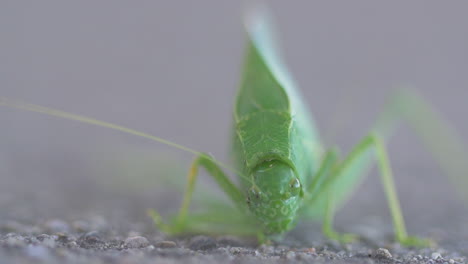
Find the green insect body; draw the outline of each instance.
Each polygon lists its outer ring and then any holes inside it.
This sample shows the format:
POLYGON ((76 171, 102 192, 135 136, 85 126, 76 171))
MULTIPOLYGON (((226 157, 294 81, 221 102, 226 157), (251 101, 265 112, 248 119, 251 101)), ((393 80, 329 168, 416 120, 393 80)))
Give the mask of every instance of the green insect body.
MULTIPOLYGON (((250 37, 247 46, 246 58, 242 83, 237 96, 234 113, 234 121, 235 133, 233 141, 233 154, 236 166, 252 181, 242 183, 247 193, 247 202, 251 211, 263 224, 267 234, 278 234, 291 229, 297 221, 297 211, 301 207, 304 196, 303 186, 309 184, 319 162, 319 158, 312 149, 319 142, 313 126, 303 107, 299 98, 291 98, 296 93, 288 92, 295 88, 287 78, 279 79, 272 65, 276 62, 275 55, 268 44, 272 42, 264 21, 253 21, 258 23, 249 27, 248 32, 250 37)), ((286 74, 282 68, 281 74, 286 74)))
MULTIPOLYGON (((277 56, 268 21, 265 16, 254 16, 247 24, 248 40, 243 75, 239 91, 235 102, 232 143, 233 170, 207 155, 155 136, 114 124, 58 110, 1 98, 0 105, 21 109, 109 128, 169 145, 197 155, 189 172, 188 183, 179 213, 167 224, 155 210, 149 212, 157 226, 169 234, 192 233, 227 233, 243 235, 256 235, 263 241, 276 237, 292 229, 299 220, 322 217, 324 236, 344 242, 352 241, 356 236, 334 232, 332 224, 335 211, 353 191, 373 163, 377 164, 393 221, 396 240, 405 245, 428 246, 428 241, 408 236, 406 230, 393 181, 392 173, 383 140, 388 137, 398 118, 402 116, 419 132, 433 153, 447 153, 437 157, 447 174, 456 176, 466 171, 463 163, 454 164, 455 157, 466 157, 463 146, 448 124, 423 101, 412 93, 404 93, 389 104, 371 133, 367 136, 344 158, 340 158, 335 149, 324 150, 314 123, 303 103, 300 95, 277 56), (189 211, 199 167, 203 167, 230 199, 237 208, 223 205, 200 214, 189 211), (222 170, 229 169, 239 176, 240 182, 236 185, 222 170), (443 145, 439 144, 441 134, 448 140, 443 145)), ((456 183, 464 179, 454 178, 456 183)), ((464 182, 460 186, 468 184, 464 182)))

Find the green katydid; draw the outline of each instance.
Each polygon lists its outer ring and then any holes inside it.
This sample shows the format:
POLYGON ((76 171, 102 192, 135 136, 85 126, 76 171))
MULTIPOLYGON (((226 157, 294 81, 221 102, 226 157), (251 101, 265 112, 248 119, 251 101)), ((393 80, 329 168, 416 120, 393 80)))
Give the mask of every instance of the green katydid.
MULTIPOLYGON (((408 236, 401 211, 384 142, 388 137, 399 114, 408 118, 416 129, 435 128, 447 138, 453 139, 448 146, 459 155, 462 151, 456 136, 443 120, 428 105, 413 94, 408 93, 391 103, 373 130, 344 159, 340 159, 336 149, 326 150, 320 141, 318 133, 301 97, 278 58, 267 20, 265 16, 252 16, 247 23, 247 48, 242 81, 235 103, 232 141, 233 169, 217 161, 210 156, 163 139, 121 126, 41 106, 18 102, 4 98, 0 100, 0 105, 32 111, 100 126, 143 137, 178 148, 196 155, 189 173, 188 184, 179 213, 167 224, 154 209, 150 213, 159 229, 171 234, 188 233, 228 233, 254 235, 268 239, 291 230, 302 216, 323 217, 323 231, 326 236, 344 242, 352 240, 356 236, 336 233, 332 226, 335 209, 344 202, 376 160, 393 220, 396 240, 405 245, 427 245, 429 241, 408 236), (225 216, 219 219, 220 212, 209 212, 202 214, 189 213, 189 209, 199 167, 203 167, 238 208, 218 208, 225 216), (239 175, 240 182, 236 185, 222 170, 227 169, 239 175), (417 119, 418 113, 430 119, 417 119), (410 104, 418 106, 409 109, 410 104), (206 225, 211 221, 217 224, 206 225)), ((437 157, 452 176, 461 172, 444 155, 437 157)), ((434 137, 426 133, 424 139, 436 154, 440 147, 434 143, 434 137)))

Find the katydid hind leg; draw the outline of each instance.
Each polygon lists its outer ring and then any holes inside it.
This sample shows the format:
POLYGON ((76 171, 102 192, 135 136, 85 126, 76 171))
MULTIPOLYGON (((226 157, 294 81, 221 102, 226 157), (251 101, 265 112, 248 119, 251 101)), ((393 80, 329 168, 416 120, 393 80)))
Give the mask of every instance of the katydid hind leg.
MULTIPOLYGON (((333 149, 326 152, 319 169, 309 186, 306 189, 306 194, 303 205, 300 212, 302 216, 307 216, 313 218, 322 218, 323 220, 322 230, 324 235, 329 238, 344 243, 348 243, 357 239, 357 235, 346 233, 340 233, 334 230, 333 225, 334 216, 337 208, 337 196, 332 184, 334 181, 331 179, 337 178, 334 174, 336 167, 340 164, 338 160, 338 149, 333 149)), ((347 180, 354 180, 354 176, 353 178, 347 180)))
POLYGON ((346 233, 340 233, 336 231, 333 227, 334 218, 336 211, 333 194, 331 190, 324 192, 327 197, 326 206, 326 210, 325 215, 323 220, 322 229, 323 234, 330 239, 338 241, 342 243, 349 243, 357 240, 358 236, 354 234, 346 233))
POLYGON ((216 163, 212 161, 212 159, 205 155, 199 155, 192 163, 188 176, 187 186, 180 209, 172 224, 167 224, 163 221, 161 216, 154 210, 150 210, 149 214, 153 219, 155 223, 162 231, 173 234, 181 233, 188 230, 186 229, 191 225, 188 224, 191 220, 188 213, 198 174, 198 170, 201 165, 217 183, 232 201, 240 210, 241 213, 245 213, 245 198, 241 191, 232 182, 224 173, 216 163))
POLYGON ((334 210, 338 210, 350 197, 368 173, 374 161, 374 151, 370 149, 353 158, 353 163, 348 165, 338 176, 336 172, 337 167, 341 164, 338 159, 337 151, 329 151, 322 161, 320 168, 312 178, 312 182, 306 190, 306 196, 304 200, 304 205, 301 211, 303 217, 311 219, 323 219, 329 211, 329 205, 327 191, 333 189, 333 206, 334 210))
MULTIPOLYGON (((333 209, 335 205, 335 199, 340 195, 339 191, 342 186, 342 180, 350 176, 354 179, 355 168, 362 168, 363 160, 368 160, 375 157, 378 167, 381 180, 387 200, 393 222, 395 235, 395 239, 400 243, 407 246, 428 246, 430 241, 413 237, 407 235, 406 228, 400 206, 396 191, 392 173, 386 149, 382 140, 376 134, 371 134, 362 140, 340 164, 336 168, 326 180, 323 186, 322 197, 328 198, 327 193, 333 196, 331 206, 333 209)), ((331 227, 333 217, 334 209, 330 210, 330 204, 326 202, 328 209, 325 214, 324 221, 325 229, 333 230, 331 227)), ((312 205, 316 202, 320 201, 320 196, 317 200, 310 201, 312 205)))
POLYGON ((386 104, 373 129, 377 133, 386 139, 391 136, 392 132, 401 121, 405 121, 420 139, 439 165, 444 173, 458 190, 458 193, 468 201, 468 193, 466 189, 468 182, 466 163, 468 160, 468 155, 466 145, 454 126, 449 122, 428 102, 420 95, 412 89, 401 89, 392 96, 386 104))

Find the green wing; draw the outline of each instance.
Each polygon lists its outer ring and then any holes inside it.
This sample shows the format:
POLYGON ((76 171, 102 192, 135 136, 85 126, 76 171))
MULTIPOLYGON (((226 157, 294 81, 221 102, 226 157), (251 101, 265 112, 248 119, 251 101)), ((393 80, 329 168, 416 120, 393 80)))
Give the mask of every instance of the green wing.
POLYGON ((262 162, 272 158, 280 159, 292 165, 298 173, 302 181, 309 181, 313 171, 319 159, 320 146, 317 133, 310 115, 301 100, 301 96, 276 54, 272 32, 269 28, 269 21, 267 15, 258 15, 249 18, 246 25, 248 38, 246 55, 242 80, 235 104, 234 115, 234 124, 236 133, 233 142, 233 154, 238 168, 248 175, 249 171, 262 162))

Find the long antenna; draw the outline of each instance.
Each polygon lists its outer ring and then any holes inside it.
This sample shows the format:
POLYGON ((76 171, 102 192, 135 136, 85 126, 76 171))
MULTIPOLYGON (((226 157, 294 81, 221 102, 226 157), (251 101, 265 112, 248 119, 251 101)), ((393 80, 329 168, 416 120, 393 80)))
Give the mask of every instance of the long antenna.
POLYGON ((17 101, 4 97, 0 97, 0 106, 4 106, 29 111, 76 121, 101 127, 105 127, 125 133, 149 139, 153 141, 167 145, 198 156, 201 155, 206 157, 221 167, 237 174, 241 177, 251 183, 251 180, 240 172, 216 160, 210 156, 201 152, 195 150, 173 142, 165 139, 119 125, 75 114, 55 109, 33 104, 17 101))

